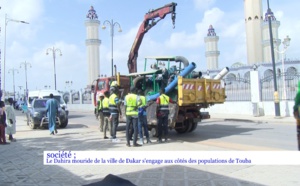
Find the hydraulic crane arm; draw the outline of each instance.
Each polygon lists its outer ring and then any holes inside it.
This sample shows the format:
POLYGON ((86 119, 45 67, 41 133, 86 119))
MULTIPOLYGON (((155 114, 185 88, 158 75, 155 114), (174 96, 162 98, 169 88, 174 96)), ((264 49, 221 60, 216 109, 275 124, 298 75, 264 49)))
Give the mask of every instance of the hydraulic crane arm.
POLYGON ((142 41, 145 33, 158 23, 160 20, 164 19, 166 15, 171 13, 172 15, 171 19, 172 17, 173 28, 175 28, 175 19, 176 17, 175 8, 178 4, 173 2, 171 3, 166 5, 160 8, 154 10, 150 10, 149 12, 145 14, 144 19, 144 20, 140 26, 134 42, 131 49, 129 54, 128 65, 129 73, 133 73, 137 72, 137 63, 138 51, 142 41))

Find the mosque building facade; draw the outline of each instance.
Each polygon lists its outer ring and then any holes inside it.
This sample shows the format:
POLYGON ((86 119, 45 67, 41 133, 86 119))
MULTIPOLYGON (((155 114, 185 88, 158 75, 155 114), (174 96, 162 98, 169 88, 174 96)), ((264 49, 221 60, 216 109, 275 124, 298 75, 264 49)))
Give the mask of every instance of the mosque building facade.
MULTIPOLYGON (((278 29, 281 23, 276 18, 274 14, 269 8, 263 16, 262 5, 262 0, 244 0, 244 16, 246 31, 247 64, 245 64, 238 62, 234 63, 230 68, 229 66, 230 71, 224 78, 227 83, 226 92, 229 93, 228 101, 251 101, 250 88, 250 72, 254 70, 259 72, 260 80, 261 99, 267 101, 273 100, 274 87, 273 78, 273 67, 271 55, 270 38, 268 16, 270 16, 274 48, 274 58, 279 95, 283 100, 283 90, 287 92, 285 99, 290 100, 294 99, 297 87, 297 83, 299 79, 298 72, 300 68, 300 60, 292 60, 285 57, 283 52, 279 50, 288 48, 284 44, 285 40, 290 40, 289 36, 282 42, 278 37, 278 29), (230 97, 230 88, 233 88, 233 92, 240 87, 248 90, 246 95, 244 91, 241 96, 234 94, 230 97)), ((218 50, 218 43, 219 39, 212 25, 209 25, 208 34, 204 39, 206 46, 205 54, 206 58, 207 70, 203 71, 202 74, 206 74, 212 77, 216 76, 224 67, 219 67, 218 65, 220 52, 218 50)))

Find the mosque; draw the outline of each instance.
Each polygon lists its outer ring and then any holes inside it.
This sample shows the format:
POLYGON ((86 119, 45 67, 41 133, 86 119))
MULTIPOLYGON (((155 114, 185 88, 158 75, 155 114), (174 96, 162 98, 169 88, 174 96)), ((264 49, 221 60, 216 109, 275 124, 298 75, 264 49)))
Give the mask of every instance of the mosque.
MULTIPOLYGON (((237 87, 234 89, 250 89, 250 71, 255 70, 259 72, 261 87, 260 89, 268 89, 269 91, 260 90, 262 99, 267 101, 273 99, 274 86, 273 83, 273 66, 271 54, 271 46, 270 37, 268 16, 270 16, 273 39, 275 71, 279 93, 283 98, 283 88, 287 92, 284 99, 293 100, 295 95, 295 91, 299 78, 298 73, 298 69, 300 69, 300 61, 287 59, 284 55, 286 50, 289 45, 290 39, 288 36, 282 41, 278 38, 278 30, 280 23, 276 18, 274 14, 269 8, 263 16, 262 0, 244 0, 244 16, 246 31, 247 59, 247 64, 243 64, 239 62, 234 63, 230 68, 229 66, 230 72, 225 76, 225 80, 229 86, 226 88, 226 92, 230 93, 230 88, 237 87), (282 43, 282 51, 279 50, 282 43)), ((214 77, 220 71, 218 63, 219 61, 220 51, 218 51, 218 43, 219 39, 212 25, 210 24, 207 35, 204 39, 206 48, 205 54, 208 70, 201 73, 214 77)), ((241 96, 234 94, 228 97, 230 101, 249 101, 251 96, 249 90, 249 94, 244 94, 241 96)))
MULTIPOLYGON (((254 70, 259 72, 260 80, 261 101, 269 101, 273 100, 274 87, 273 74, 273 65, 272 61, 269 26, 268 19, 270 15, 273 39, 275 70, 277 81, 278 91, 281 99, 293 100, 297 87, 297 83, 299 79, 298 73, 298 69, 300 69, 300 61, 296 60, 285 59, 284 52, 278 50, 281 48, 285 49, 289 46, 290 38, 287 36, 283 41, 278 38, 278 30, 280 23, 276 18, 273 12, 269 8, 265 14, 263 13, 262 0, 244 0, 244 16, 246 31, 247 64, 243 64, 238 61, 229 67, 230 71, 224 78, 226 83, 227 101, 251 101, 250 86, 250 72, 254 70), (244 90, 245 92, 237 91, 235 90, 244 90), (284 91, 287 94, 283 97, 284 91), (242 95, 236 95, 238 92, 242 95)), ((87 35, 86 41, 88 70, 88 85, 95 79, 99 77, 100 65, 100 52, 99 48, 101 41, 99 38, 99 28, 100 22, 96 13, 93 7, 91 7, 87 15, 87 19, 85 23, 87 35)), ((207 36, 204 38, 205 46, 205 54, 207 69, 201 73, 212 78, 219 73, 221 69, 219 67, 219 57, 221 53, 218 49, 219 36, 216 33, 213 25, 209 25, 207 36)))

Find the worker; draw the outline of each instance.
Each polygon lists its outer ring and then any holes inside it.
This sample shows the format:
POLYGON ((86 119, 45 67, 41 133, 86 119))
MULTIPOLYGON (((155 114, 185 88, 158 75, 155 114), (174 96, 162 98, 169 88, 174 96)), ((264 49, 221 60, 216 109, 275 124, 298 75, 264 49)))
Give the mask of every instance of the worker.
POLYGON ((147 116, 146 107, 147 109, 146 99, 144 95, 142 90, 138 90, 138 95, 137 97, 139 106, 138 111, 138 128, 140 139, 140 144, 144 144, 144 138, 142 137, 145 135, 147 140, 147 143, 151 143, 149 136, 148 126, 147 121, 147 116), (144 129, 144 135, 143 134, 143 127, 144 129))
POLYGON ((121 116, 122 114, 120 108, 120 104, 119 99, 117 94, 118 92, 116 88, 112 87, 111 86, 110 92, 111 90, 111 94, 109 98, 109 103, 110 119, 112 127, 112 136, 111 138, 116 141, 117 141, 116 133, 119 122, 119 115, 121 116))
POLYGON ((137 96, 135 93, 135 87, 131 87, 130 90, 130 92, 127 96, 126 94, 124 105, 125 105, 126 123, 126 139, 127 141, 126 146, 130 147, 130 125, 132 122, 133 130, 133 145, 134 147, 138 147, 141 146, 141 145, 137 143, 137 139, 138 129, 137 125, 138 119, 138 103, 137 96))
POLYGON ((113 87, 118 87, 118 85, 117 81, 112 81, 110 86, 113 87))
POLYGON ((158 128, 158 143, 162 143, 162 135, 163 131, 164 133, 165 142, 167 142, 168 129, 168 125, 169 107, 169 103, 175 103, 169 96, 165 95, 165 89, 163 88, 161 88, 160 92, 160 96, 158 97, 156 101, 157 105, 157 110, 158 128))
POLYGON ((294 118, 295 116, 297 126, 296 127, 297 135, 298 147, 298 151, 300 151, 300 109, 299 111, 300 107, 300 80, 298 83, 298 89, 295 99, 295 103, 293 108, 294 112, 294 118))
POLYGON ((99 99, 97 103, 97 107, 98 115, 100 123, 100 132, 103 132, 104 116, 103 115, 103 104, 104 94, 102 93, 99 94, 99 99))
POLYGON ((111 137, 113 136, 112 133, 112 126, 110 121, 109 120, 110 115, 109 106, 109 92, 107 91, 105 92, 104 93, 103 106, 102 110, 103 110, 104 123, 103 128, 104 135, 104 139, 108 139, 107 134, 106 136, 107 128, 108 128, 111 137))

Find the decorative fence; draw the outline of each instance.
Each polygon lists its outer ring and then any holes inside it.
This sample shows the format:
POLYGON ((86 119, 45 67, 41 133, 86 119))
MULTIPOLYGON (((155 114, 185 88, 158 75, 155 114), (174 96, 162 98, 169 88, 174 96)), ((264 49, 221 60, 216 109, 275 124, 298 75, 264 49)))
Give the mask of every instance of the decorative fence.
MULTIPOLYGON (((251 96, 250 81, 249 79, 235 78, 225 78, 224 80, 226 84, 225 91, 227 97, 225 101, 251 101, 251 96)), ((300 79, 300 73, 281 73, 276 76, 277 85, 277 89, 279 96, 279 100, 285 100, 293 101, 297 92, 298 88, 298 82, 300 79), (286 96, 283 94, 286 93, 286 96)), ((263 101, 274 101, 274 82, 273 75, 269 76, 261 77, 260 82, 260 88, 259 90, 262 102, 263 101)))
POLYGON ((250 81, 249 79, 237 78, 225 78, 224 81, 226 86, 225 87, 225 91, 226 97, 227 95, 226 101, 250 101, 251 99, 250 81))

